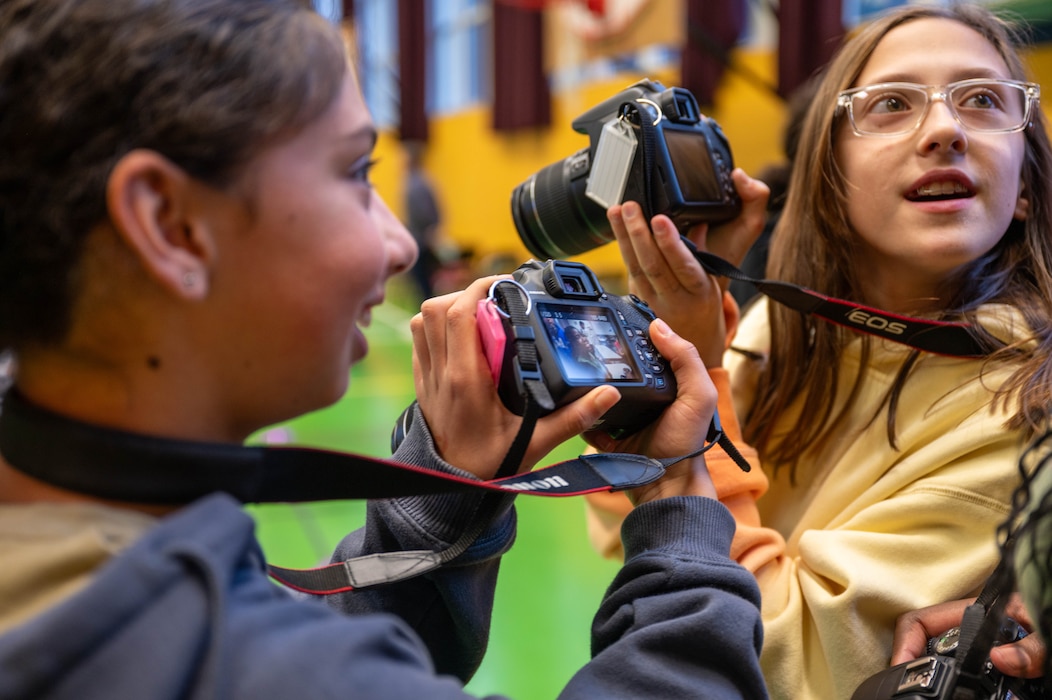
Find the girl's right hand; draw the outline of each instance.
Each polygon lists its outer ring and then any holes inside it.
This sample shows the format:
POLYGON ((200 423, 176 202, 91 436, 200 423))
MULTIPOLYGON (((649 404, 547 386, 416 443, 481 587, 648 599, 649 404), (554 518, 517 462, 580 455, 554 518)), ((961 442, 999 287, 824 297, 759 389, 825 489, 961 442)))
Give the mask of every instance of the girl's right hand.
MULTIPOLYGON (((654 458, 680 457, 700 449, 703 445, 717 405, 717 392, 694 345, 675 334, 665 322, 659 319, 651 323, 650 334, 653 344, 669 363, 675 375, 677 383, 677 397, 653 423, 621 440, 615 440, 605 432, 593 431, 585 434, 586 441, 601 451, 641 454, 654 458)), ((668 497, 687 495, 717 497, 702 455, 673 464, 659 480, 628 492, 629 498, 637 504, 668 497)))

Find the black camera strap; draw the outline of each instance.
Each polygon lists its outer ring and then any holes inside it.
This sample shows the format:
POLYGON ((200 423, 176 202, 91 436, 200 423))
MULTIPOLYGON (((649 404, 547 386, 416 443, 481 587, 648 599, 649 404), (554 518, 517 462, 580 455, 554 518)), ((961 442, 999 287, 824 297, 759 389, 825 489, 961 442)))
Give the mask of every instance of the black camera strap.
MULTIPOLYGON (((653 175, 654 167, 654 155, 656 151, 659 137, 657 132, 656 121, 651 121, 646 118, 647 114, 637 102, 627 102, 621 105, 619 116, 627 121, 639 130, 640 136, 638 140, 641 166, 643 177, 643 196, 644 201, 639 203, 645 218, 648 222, 654 216, 653 193, 655 179, 653 175)), ((655 120, 660 120, 663 116, 655 104, 655 120)))
POLYGON ((984 680, 990 651, 997 637, 1003 621, 1007 599, 1004 589, 1011 578, 1008 559, 1003 557, 974 603, 967 607, 963 616, 955 656, 957 660, 957 677, 953 696, 954 700, 976 700, 987 697, 984 680))
POLYGON ((955 357, 972 358, 986 357, 994 349, 978 337, 974 327, 966 323, 932 320, 899 315, 821 294, 806 288, 786 282, 754 279, 720 257, 698 249, 687 237, 681 236, 684 243, 708 273, 752 283, 763 293, 775 301, 805 314, 812 314, 832 323, 931 353, 955 357))
MULTIPOLYGON (((625 453, 587 454, 534 471, 485 481, 355 454, 303 447, 249 446, 170 439, 131 433, 76 421, 31 404, 15 388, 4 393, 0 413, 0 452, 14 469, 54 486, 101 499, 147 504, 181 505, 214 492, 224 492, 245 503, 294 502, 397 497, 472 492, 485 494, 476 511, 476 525, 446 550, 381 553, 317 569, 299 570, 270 566, 271 575, 295 589, 321 594, 340 592, 409 578, 444 565, 463 552, 489 524, 504 499, 520 494, 555 497, 637 488, 658 479, 670 465, 707 450, 713 443, 706 444, 695 454, 661 460, 625 453)), ((522 462, 518 459, 506 459, 502 471, 522 462)))

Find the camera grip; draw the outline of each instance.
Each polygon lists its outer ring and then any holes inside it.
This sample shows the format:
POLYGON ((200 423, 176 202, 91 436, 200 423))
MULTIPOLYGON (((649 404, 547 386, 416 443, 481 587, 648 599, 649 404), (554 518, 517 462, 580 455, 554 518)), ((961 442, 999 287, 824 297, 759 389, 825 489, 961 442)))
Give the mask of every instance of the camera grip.
POLYGON ((507 342, 507 337, 501 317, 492 299, 482 299, 477 303, 476 318, 478 332, 489 369, 495 385, 499 385, 507 342))

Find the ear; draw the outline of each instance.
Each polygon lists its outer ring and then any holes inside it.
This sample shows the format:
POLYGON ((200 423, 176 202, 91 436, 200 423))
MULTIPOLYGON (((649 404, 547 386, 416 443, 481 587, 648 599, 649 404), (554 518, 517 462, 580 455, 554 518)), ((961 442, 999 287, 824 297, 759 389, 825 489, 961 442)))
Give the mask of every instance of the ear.
POLYGON ((208 294, 208 273, 213 256, 214 246, 207 227, 193 215, 192 198, 193 180, 186 172, 157 152, 146 150, 134 150, 120 159, 109 176, 107 187, 107 204, 111 220, 118 234, 139 259, 143 266, 156 281, 171 294, 187 300, 201 300, 208 294))
POLYGON ((1016 204, 1013 216, 1014 220, 1024 221, 1028 218, 1029 208, 1029 199, 1025 196, 1026 186, 1021 181, 1020 188, 1020 192, 1017 198, 1016 204))

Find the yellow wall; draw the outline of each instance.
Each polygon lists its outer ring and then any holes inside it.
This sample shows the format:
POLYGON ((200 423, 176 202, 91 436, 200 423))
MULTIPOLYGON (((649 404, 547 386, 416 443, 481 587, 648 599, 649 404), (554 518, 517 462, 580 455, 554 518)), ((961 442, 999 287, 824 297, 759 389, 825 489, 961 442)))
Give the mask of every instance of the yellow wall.
MULTIPOLYGON (((587 137, 571 130, 570 122, 581 113, 644 76, 661 81, 666 87, 678 84, 676 72, 669 72, 643 76, 625 74, 606 82, 592 84, 579 91, 553 96, 551 129, 526 130, 507 135, 491 131, 489 106, 483 105, 453 116, 433 119, 425 164, 441 199, 448 236, 461 246, 475 251, 476 259, 495 253, 509 252, 519 263, 531 257, 520 242, 510 214, 510 194, 516 186, 540 168, 560 160, 588 144, 587 137)), ((755 176, 765 165, 783 159, 780 142, 785 109, 777 96, 729 71, 716 98, 717 107, 708 114, 719 122, 729 140, 736 164, 755 176)), ((376 186, 398 215, 402 215, 402 180, 405 161, 396 134, 383 134, 377 151, 382 163, 376 170, 376 186)), ((1052 105, 1052 46, 1043 46, 1028 55, 1032 76, 1046 88, 1045 114, 1052 113, 1047 105, 1052 105)), ((621 267, 615 246, 609 245, 583 255, 579 259, 602 275, 613 274, 621 267)), ((775 60, 772 52, 740 53, 734 59, 772 84, 775 80, 775 60)))

